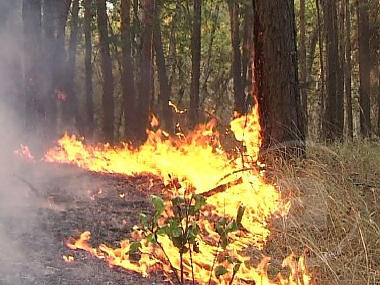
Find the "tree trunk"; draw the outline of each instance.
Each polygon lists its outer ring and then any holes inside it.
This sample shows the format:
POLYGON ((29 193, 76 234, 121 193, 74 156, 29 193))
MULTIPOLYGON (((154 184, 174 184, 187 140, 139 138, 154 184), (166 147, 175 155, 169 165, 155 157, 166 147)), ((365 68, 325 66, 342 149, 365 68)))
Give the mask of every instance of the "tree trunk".
POLYGON ((315 0, 317 13, 317 26, 318 38, 319 54, 320 76, 320 114, 319 119, 320 117, 320 122, 318 125, 320 129, 319 130, 321 133, 321 137, 323 137, 323 121, 325 110, 326 101, 325 96, 325 68, 323 56, 323 50, 322 21, 321 17, 320 0, 315 0))
POLYGON ((85 48, 85 87, 86 109, 86 117, 85 122, 86 120, 86 135, 92 136, 94 129, 94 121, 93 98, 92 73, 93 72, 92 67, 92 31, 91 27, 92 19, 92 0, 84 0, 84 26, 85 48))
POLYGON ((154 45, 156 53, 156 63, 158 71, 159 82, 160 86, 160 92, 158 98, 159 103, 160 107, 160 113, 162 116, 163 128, 171 133, 175 132, 174 131, 172 120, 172 111, 169 105, 169 101, 171 97, 171 89, 169 85, 169 79, 168 79, 166 66, 161 33, 161 25, 159 21, 159 17, 160 15, 159 11, 160 7, 158 5, 156 8, 157 15, 155 20, 154 39, 154 45))
MULTIPOLYGON (((250 2, 245 4, 243 26, 243 40, 242 63, 242 89, 244 93, 247 89, 247 94, 252 94, 252 85, 253 87, 252 76, 253 52, 253 11, 252 2, 250 2)), ((245 101, 245 111, 247 111, 248 105, 245 101)))
POLYGON ((191 43, 191 52, 192 62, 191 75, 190 106, 189 113, 190 127, 194 127, 198 123, 197 116, 199 112, 199 107, 200 71, 201 47, 201 0, 194 0, 193 10, 193 25, 191 43))
POLYGON ((130 140, 134 139, 135 133, 134 129, 135 119, 135 104, 136 96, 134 78, 134 65, 132 60, 131 47, 131 35, 130 16, 131 0, 121 0, 121 27, 122 49, 122 79, 121 77, 122 85, 123 100, 124 118, 124 137, 126 140, 130 140))
POLYGON ((23 28, 24 40, 24 75, 25 101, 25 127, 26 133, 30 135, 36 132, 39 121, 45 117, 45 111, 40 98, 40 90, 42 78, 41 77, 42 65, 41 42, 41 0, 24 0, 22 7, 23 28))
POLYGON ((294 154, 304 156, 304 128, 302 118, 302 109, 298 89, 297 56, 295 37, 295 29, 294 4, 292 0, 273 1, 261 0, 254 1, 254 18, 255 68, 254 72, 255 78, 255 88, 258 95, 259 107, 261 124, 263 128, 263 141, 262 148, 266 149, 273 148, 277 150, 276 155, 280 155, 286 158, 294 154))
POLYGON ((101 61, 101 66, 103 78, 103 94, 102 98, 103 112, 103 127, 102 129, 105 141, 110 143, 114 142, 114 88, 114 83, 112 71, 112 64, 110 54, 109 42, 108 29, 108 19, 106 9, 106 0, 97 0, 97 20, 98 24, 99 38, 101 61))
MULTIPOLYGON (((65 45, 66 30, 67 20, 72 0, 55 0, 53 1, 43 1, 46 2, 53 2, 54 16, 54 24, 55 28, 54 32, 55 34, 53 52, 53 70, 55 98, 51 103, 50 109, 52 114, 52 119, 55 123, 57 119, 57 96, 59 99, 61 93, 65 93, 66 101, 61 101, 63 106, 61 119, 63 124, 64 129, 71 125, 74 118, 74 114, 73 110, 70 106, 69 100, 73 100, 68 95, 69 88, 67 85, 67 57, 65 45)), ((49 21, 46 25, 53 25, 49 21)))
POLYGON ((360 115, 360 132, 363 137, 370 137, 371 133, 370 110, 370 76, 371 64, 370 60, 369 27, 368 0, 357 0, 358 37, 359 55, 359 78, 360 82, 359 93, 360 115))
POLYGON ((307 86, 306 82, 307 80, 307 76, 306 53, 306 28, 305 13, 306 7, 305 0, 300 0, 299 23, 299 37, 300 35, 299 42, 299 56, 300 78, 300 92, 302 109, 304 118, 305 126, 305 132, 307 135, 307 117, 308 119, 307 86))
POLYGON ((228 4, 230 17, 231 39, 232 45, 232 51, 233 57, 232 63, 233 85, 234 97, 235 101, 234 110, 239 114, 245 114, 244 102, 245 104, 245 96, 242 84, 241 56, 240 46, 239 13, 239 5, 236 0, 228 0, 228 4))
POLYGON ((79 130, 83 131, 83 122, 81 122, 81 117, 79 113, 77 97, 75 93, 75 66, 77 50, 78 38, 78 23, 79 19, 78 15, 80 7, 79 4, 79 0, 73 0, 71 15, 70 35, 68 51, 67 70, 67 84, 66 82, 67 90, 67 98, 65 104, 68 109, 66 112, 71 120, 75 119, 75 127, 79 130))
POLYGON ((337 11, 336 0, 322 0, 323 13, 324 17, 326 40, 326 59, 327 63, 326 90, 326 102, 323 122, 322 123, 322 127, 324 138, 328 141, 342 140, 343 135, 343 120, 344 116, 343 103, 343 94, 340 94, 338 74, 340 71, 339 61, 338 38, 337 11))
MULTIPOLYGON (((56 44, 56 32, 54 23, 56 20, 57 11, 56 10, 56 1, 44 1, 42 7, 43 12, 42 15, 42 32, 43 68, 43 75, 44 79, 40 88, 41 88, 45 113, 46 111, 45 118, 48 122, 50 131, 53 140, 56 133, 57 111, 57 97, 55 96, 56 82, 56 71, 54 67, 57 63, 56 44)), ((62 66, 58 67, 62 69, 62 66)))
POLYGON ((149 118, 151 110, 151 102, 153 95, 153 34, 154 16, 155 0, 142 0, 143 19, 142 22, 143 27, 142 34, 141 54, 140 58, 141 62, 140 69, 139 94, 137 108, 137 133, 139 137, 144 140, 146 139, 146 130, 149 126, 149 118))
POLYGON ((353 139, 353 119, 352 108, 351 74, 351 21, 350 0, 344 0, 345 4, 345 65, 344 67, 345 71, 344 73, 346 105, 346 116, 347 134, 348 138, 353 139))

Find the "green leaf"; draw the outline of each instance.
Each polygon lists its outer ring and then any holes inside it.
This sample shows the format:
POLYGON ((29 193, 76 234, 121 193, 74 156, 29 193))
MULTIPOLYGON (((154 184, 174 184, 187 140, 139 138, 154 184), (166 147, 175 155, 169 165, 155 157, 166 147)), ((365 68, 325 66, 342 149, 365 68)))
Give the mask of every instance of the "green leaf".
POLYGON ((223 275, 227 273, 228 272, 226 268, 224 266, 220 265, 216 267, 215 270, 215 276, 218 278, 223 275))
POLYGON ((181 249, 183 247, 183 243, 182 238, 177 237, 179 238, 172 237, 171 239, 173 243, 173 245, 179 249, 181 249))
POLYGON ((238 226, 236 222, 235 221, 231 221, 227 226, 226 229, 226 233, 228 233, 233 232, 238 230, 238 226))
POLYGON ((171 230, 171 236, 175 238, 178 238, 182 236, 182 228, 180 227, 177 227, 169 229, 171 230))
POLYGON ((164 200, 160 197, 155 195, 151 195, 152 202, 156 211, 156 215, 160 216, 165 209, 165 207, 164 200))
POLYGON ((148 218, 146 214, 142 213, 139 214, 140 218, 140 222, 143 227, 143 228, 145 231, 148 227, 148 218))
POLYGON ((226 235, 222 235, 224 236, 221 236, 221 247, 225 250, 229 243, 228 237, 226 235))
POLYGON ((152 233, 148 235, 146 239, 148 243, 149 242, 152 243, 156 243, 156 239, 154 234, 152 233))
POLYGON ((242 262, 238 262, 234 265, 233 270, 234 274, 235 273, 240 269, 241 263, 242 262))
POLYGON ((164 236, 168 236, 170 232, 170 229, 168 225, 164 225, 163 227, 159 228, 156 232, 157 235, 164 236))
POLYGON ((244 214, 246 207, 244 205, 240 205, 238 209, 236 220, 237 225, 240 226, 241 224, 242 218, 244 214))
POLYGON ((139 242, 132 242, 129 248, 128 253, 129 255, 134 253, 141 247, 141 243, 139 242))
POLYGON ((185 199, 182 197, 177 196, 177 197, 172 198, 171 201, 171 202, 173 206, 177 206, 182 204, 185 203, 185 199))
POLYGON ((194 194, 193 197, 195 200, 194 211, 195 213, 199 212, 200 209, 205 205, 206 205, 206 198, 200 195, 198 195, 194 194))

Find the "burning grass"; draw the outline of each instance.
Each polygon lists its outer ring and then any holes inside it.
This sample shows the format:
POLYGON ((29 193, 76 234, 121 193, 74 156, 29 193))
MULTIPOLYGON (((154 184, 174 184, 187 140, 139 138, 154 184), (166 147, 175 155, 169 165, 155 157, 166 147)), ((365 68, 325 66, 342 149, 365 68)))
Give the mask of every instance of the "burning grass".
MULTIPOLYGON (((162 177, 163 184, 160 195, 166 196, 167 200, 194 194, 207 196, 207 207, 189 221, 185 215, 177 219, 174 230, 167 226, 174 218, 166 213, 174 213, 175 205, 165 210, 161 207, 148 236, 141 235, 140 258, 135 260, 128 256, 132 244, 130 239, 119 240, 120 245, 111 247, 102 244, 97 248, 92 246, 89 232, 83 232, 79 239, 69 239, 68 246, 73 249, 84 249, 98 258, 107 260, 110 265, 116 265, 148 276, 151 270, 159 268, 168 274, 181 270, 181 285, 183 278, 201 284, 238 284, 334 284, 376 284, 380 281, 378 250, 380 232, 379 223, 379 185, 377 181, 380 174, 373 171, 380 164, 378 145, 362 142, 359 147, 355 145, 335 145, 328 147, 317 145, 307 145, 307 159, 287 162, 276 160, 270 162, 265 180, 257 168, 256 161, 261 140, 258 116, 255 108, 251 115, 231 121, 231 129, 244 148, 240 148, 238 158, 232 157, 220 147, 219 137, 211 123, 202 126, 186 136, 182 134, 175 138, 169 138, 160 130, 148 133, 149 141, 138 149, 131 149, 127 144, 120 148, 114 148, 107 145, 98 147, 88 146, 73 137, 66 136, 59 141, 59 146, 48 151, 44 161, 68 163, 96 172, 117 173, 134 176, 146 172, 162 177), (228 234, 228 246, 220 248, 217 225, 224 218, 231 222, 241 205, 246 211, 228 234), (191 239, 187 236, 189 223, 199 228, 191 239), (220 269, 228 258, 233 261, 229 268, 210 273, 215 269, 220 269), (188 245, 175 246, 175 242, 181 235, 188 245), (164 227, 166 232, 165 238, 158 238, 158 232, 163 232, 164 227), (221 277, 223 271, 229 272, 225 278, 221 277), (196 239, 201 248, 195 249, 196 239)), ((150 183, 145 190, 148 194, 155 183, 150 183)), ((120 193, 122 199, 128 193, 120 193)))

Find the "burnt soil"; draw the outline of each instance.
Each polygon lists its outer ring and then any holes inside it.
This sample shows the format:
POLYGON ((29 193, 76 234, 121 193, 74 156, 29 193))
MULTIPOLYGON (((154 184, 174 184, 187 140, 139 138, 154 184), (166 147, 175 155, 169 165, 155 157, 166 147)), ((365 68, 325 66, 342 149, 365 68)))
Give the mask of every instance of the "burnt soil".
POLYGON ((22 159, 12 160, 7 168, 0 171, 0 285, 24 285, 60 284, 65 285, 84 284, 169 284, 168 277, 163 275, 160 270, 151 271, 148 278, 144 278, 140 274, 118 268, 110 268, 106 262, 80 250, 71 250, 65 245, 68 237, 77 237, 84 231, 92 232, 90 244, 95 247, 102 243, 115 248, 122 239, 128 238, 133 226, 138 223, 138 213, 152 211, 149 195, 163 192, 164 185, 160 179, 148 173, 131 176, 89 172, 71 165, 55 164, 40 162, 27 162, 22 159), (67 263, 63 260, 63 255, 72 255, 76 261, 67 263))

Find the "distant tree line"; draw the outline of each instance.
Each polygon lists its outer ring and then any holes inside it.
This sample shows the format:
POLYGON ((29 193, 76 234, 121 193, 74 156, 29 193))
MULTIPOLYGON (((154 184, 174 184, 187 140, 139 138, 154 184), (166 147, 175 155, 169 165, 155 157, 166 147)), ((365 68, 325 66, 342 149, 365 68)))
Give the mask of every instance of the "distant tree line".
POLYGON ((378 135, 380 130, 379 3, 374 0, 301 0, 297 1, 233 0, 202 1, 198 0, 119 0, 25 0, 6 5, 8 9, 3 9, 2 29, 12 31, 9 26, 9 15, 19 12, 22 31, 22 56, 19 64, 13 64, 10 70, 19 75, 23 83, 17 92, 18 104, 25 106, 24 118, 26 130, 33 132, 42 127, 42 135, 53 141, 63 129, 70 127, 87 137, 96 136, 106 142, 129 141, 144 141, 152 114, 158 116, 162 128, 174 134, 177 115, 169 104, 169 100, 182 109, 187 109, 185 122, 192 128, 206 119, 205 109, 222 118, 231 118, 234 110, 239 115, 246 113, 256 100, 259 104, 265 148, 288 141, 298 141, 297 147, 301 147, 307 136, 314 140, 335 141, 353 138, 357 130, 363 138, 378 135))

